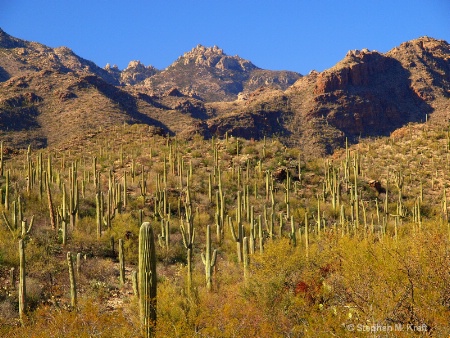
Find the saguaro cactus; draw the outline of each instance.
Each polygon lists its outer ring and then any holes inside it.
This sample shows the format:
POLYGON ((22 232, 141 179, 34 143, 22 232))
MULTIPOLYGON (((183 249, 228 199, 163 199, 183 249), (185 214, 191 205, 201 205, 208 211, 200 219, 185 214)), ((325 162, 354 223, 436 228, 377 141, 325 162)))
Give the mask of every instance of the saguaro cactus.
POLYGON ((95 200, 96 202, 96 221, 97 235, 97 239, 100 239, 102 234, 102 197, 101 192, 96 192, 95 200))
POLYGON ((216 261, 217 254, 217 250, 213 250, 212 256, 211 253, 211 234, 210 225, 207 225, 206 238, 206 254, 202 253, 201 255, 204 266, 205 264, 205 269, 206 285, 208 290, 211 290, 212 284, 212 270, 215 265, 216 261))
POLYGON ((50 221, 51 226, 52 230, 56 230, 56 221, 55 210, 53 204, 53 202, 51 192, 50 183, 51 177, 49 173, 46 182, 46 186, 48 202, 49 213, 50 221))
MULTIPOLYGON (((10 175, 10 170, 6 171, 5 183, 5 187, 4 204, 4 208, 7 212, 9 209, 9 193, 10 175)), ((30 181, 30 178, 29 179, 30 181)))
POLYGON ((238 220, 237 235, 236 232, 235 232, 231 217, 228 217, 228 221, 230 228, 233 240, 236 242, 236 248, 237 252, 238 260, 241 264, 242 260, 242 242, 244 235, 244 231, 242 222, 240 221, 238 216, 238 220))
POLYGON ((69 273, 70 287, 71 301, 71 305, 74 309, 77 305, 77 296, 76 283, 74 269, 72 256, 70 251, 68 252, 67 253, 67 260, 69 273))
POLYGON ((0 176, 3 176, 4 161, 3 160, 3 141, 1 141, 0 144, 0 176))
POLYGON ((120 275, 119 279, 122 286, 123 285, 125 284, 125 263, 124 246, 123 239, 119 239, 118 245, 119 247, 119 269, 120 275))
POLYGON ((132 284, 133 292, 135 296, 139 297, 138 284, 138 274, 136 270, 133 270, 132 273, 132 284))
POLYGON ((187 228, 185 228, 183 224, 183 220, 181 218, 180 227, 184 246, 187 250, 187 267, 188 271, 187 278, 187 284, 188 292, 189 294, 192 286, 192 268, 191 264, 192 258, 193 245, 195 237, 195 231, 191 212, 190 207, 186 206, 186 222, 187 228))
POLYGON ((291 227, 291 231, 289 235, 290 241, 294 248, 295 246, 296 248, 297 243, 295 227, 293 216, 291 215, 290 219, 291 227))
POLYGON ((156 323, 157 315, 156 311, 157 305, 156 299, 157 289, 156 260, 154 235, 153 230, 149 222, 145 222, 140 226, 139 243, 139 297, 140 295, 139 303, 141 324, 141 328, 145 338, 152 337, 154 332, 154 327, 156 323))
POLYGON ((25 244, 23 240, 21 240, 23 239, 19 240, 19 258, 20 262, 19 279, 19 317, 21 321, 23 321, 26 304, 26 292, 25 269, 25 244))
POLYGON ((69 203, 68 207, 70 224, 72 231, 75 227, 75 224, 78 211, 79 201, 79 195, 77 175, 77 169, 75 164, 72 164, 70 175, 71 180, 70 185, 69 203))
POLYGON ((250 261, 249 256, 249 252, 248 237, 244 237, 243 240, 243 257, 244 275, 244 280, 247 284, 248 281, 249 275, 249 263, 250 261))

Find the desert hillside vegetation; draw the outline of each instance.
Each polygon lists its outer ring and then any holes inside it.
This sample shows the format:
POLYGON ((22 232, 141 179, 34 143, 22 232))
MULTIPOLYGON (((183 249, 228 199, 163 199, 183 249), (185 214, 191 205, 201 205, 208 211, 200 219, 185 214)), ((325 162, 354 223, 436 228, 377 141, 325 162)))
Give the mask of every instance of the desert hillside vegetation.
POLYGON ((300 149, 288 147, 275 138, 244 140, 231 135, 205 140, 199 136, 190 140, 154 135, 146 125, 126 125, 104 128, 64 148, 27 149, 16 151, 3 141, 0 168, 0 336, 5 337, 339 337, 367 337, 370 329, 394 328, 385 336, 408 337, 418 334, 442 337, 450 335, 450 225, 448 217, 450 162, 450 137, 448 128, 427 124, 410 124, 387 137, 362 140, 359 144, 335 152, 332 156, 306 160, 300 149), (140 283, 140 262, 151 256, 156 283, 147 277, 148 288, 140 283), (146 243, 154 245, 155 255, 144 256, 139 247, 139 237, 154 234, 146 243), (148 299, 150 306, 142 315, 142 292, 156 291, 156 298, 148 299))

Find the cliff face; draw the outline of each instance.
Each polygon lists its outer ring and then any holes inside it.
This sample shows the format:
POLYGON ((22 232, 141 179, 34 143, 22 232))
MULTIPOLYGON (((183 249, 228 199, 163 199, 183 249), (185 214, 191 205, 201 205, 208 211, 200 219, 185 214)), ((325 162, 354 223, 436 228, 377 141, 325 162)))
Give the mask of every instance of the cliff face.
POLYGON ((334 67, 321 73, 318 77, 314 94, 319 94, 346 89, 350 86, 371 86, 379 75, 388 73, 392 74, 400 72, 399 76, 407 76, 410 81, 409 85, 419 98, 428 102, 439 96, 450 97, 450 46, 446 41, 425 37, 403 43, 399 46, 394 48, 385 55, 365 49, 361 51, 349 51, 345 58, 334 67))
MULTIPOLYGON (((315 71, 301 78, 283 93, 287 98, 285 105, 279 103, 277 110, 288 112, 283 123, 285 142, 299 146, 312 156, 322 153, 332 152, 336 147, 343 146, 345 139, 355 142, 361 137, 374 136, 387 136, 397 129, 411 122, 425 121, 427 116, 438 123, 447 123, 450 109, 450 61, 450 48, 447 42, 426 37, 404 43, 385 54, 365 49, 360 51, 349 51, 345 57, 333 67, 320 73, 315 71)), ((265 102, 245 100, 247 110, 268 112, 266 108, 278 99, 267 94, 265 102)))
POLYGON ((325 118, 329 123, 350 136, 367 135, 387 135, 395 129, 409 122, 417 122, 426 120, 426 115, 436 111, 438 116, 442 119, 446 105, 445 103, 450 96, 450 46, 447 42, 426 37, 422 37, 402 44, 384 55, 377 52, 371 52, 367 50, 357 51, 350 51, 343 60, 334 67, 318 75, 313 91, 315 104, 308 113, 313 116, 325 118))
POLYGON ((445 122, 448 118, 450 91, 450 44, 445 41, 435 39, 428 37, 424 37, 403 43, 399 46, 394 48, 385 55, 394 58, 400 62, 403 68, 408 69, 410 73, 411 88, 420 99, 430 105, 433 109, 432 119, 445 122))
POLYGON ((379 135, 387 135, 395 129, 409 122, 425 121, 425 115, 432 110, 427 105, 411 87, 410 71, 404 68, 397 59, 375 52, 363 51, 350 51, 345 58, 334 67, 318 75, 313 91, 315 104, 307 114, 319 118, 324 118, 327 122, 342 131, 349 137, 379 135))
POLYGON ((375 75, 382 74, 391 71, 395 64, 394 60, 385 57, 379 53, 366 50, 356 51, 349 51, 344 59, 332 68, 319 74, 314 92, 314 94, 319 95, 332 92, 338 90, 345 90, 349 86, 368 86, 373 84, 375 75))

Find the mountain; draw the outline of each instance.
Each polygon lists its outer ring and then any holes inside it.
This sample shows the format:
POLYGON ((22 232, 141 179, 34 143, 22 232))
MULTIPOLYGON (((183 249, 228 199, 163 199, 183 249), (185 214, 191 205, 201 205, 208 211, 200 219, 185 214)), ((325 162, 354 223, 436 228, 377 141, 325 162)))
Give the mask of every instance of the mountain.
POLYGON ((232 134, 242 129, 241 119, 256 113, 268 120, 276 118, 277 129, 273 132, 273 124, 268 128, 260 124, 254 127, 254 131, 246 131, 251 134, 255 132, 279 135, 287 144, 300 146, 306 154, 313 156, 332 152, 336 148, 344 145, 346 137, 350 142, 357 142, 360 137, 372 137, 387 136, 395 130, 411 122, 423 122, 429 117, 438 123, 447 122, 450 105, 450 46, 446 41, 423 37, 402 44, 385 54, 365 49, 349 51, 345 57, 333 67, 320 73, 314 71, 298 80, 285 91, 265 90, 253 93, 249 100, 243 100, 235 103, 232 110, 221 105, 219 117, 209 121, 211 131, 227 132, 232 134), (225 119, 229 124, 224 124, 225 119))
POLYGON ((103 69, 90 61, 82 58, 77 55, 70 49, 66 47, 51 48, 36 42, 30 42, 12 37, 6 33, 0 28, 0 48, 2 52, 0 56, 0 80, 5 81, 12 77, 21 75, 30 72, 36 72, 44 70, 51 70, 63 73, 74 72, 87 72, 95 74, 111 84, 119 85, 119 80, 103 69))
POLYGON ((305 76, 292 72, 262 70, 240 56, 228 56, 219 47, 206 47, 199 45, 182 56, 166 69, 161 71, 151 66, 145 66, 138 61, 132 61, 125 70, 120 70, 115 66, 102 68, 78 56, 66 47, 53 48, 11 37, 0 29, 0 137, 12 145, 22 147, 31 143, 37 146, 69 146, 75 140, 80 140, 96 131, 125 123, 149 124, 152 132, 188 137, 199 134, 205 137, 222 136, 226 133, 246 138, 279 137, 284 143, 301 148, 306 156, 315 156, 331 152, 345 144, 345 139, 355 143, 362 137, 386 136, 412 122, 422 122, 428 119, 433 123, 447 123, 450 104, 450 46, 446 41, 425 37, 406 42, 384 54, 366 49, 349 51, 346 56, 333 67, 322 72, 313 71, 305 76))
POLYGON ((404 69, 408 70, 410 74, 409 80, 411 88, 421 100, 429 104, 433 110, 432 118, 438 118, 447 120, 447 115, 449 107, 450 89, 450 44, 443 40, 434 39, 429 37, 423 37, 418 39, 403 43, 398 47, 392 49, 386 55, 399 61, 404 69))
POLYGON ((207 101, 231 101, 237 99, 240 93, 250 92, 262 86, 271 86, 275 88, 285 89, 302 76, 298 73, 286 71, 273 71, 260 69, 249 61, 237 56, 228 56, 218 46, 206 47, 199 45, 184 54, 166 69, 152 77, 147 78, 144 82, 145 86, 156 92, 163 92, 173 87, 178 87, 180 91, 186 94, 200 97, 207 101))
POLYGON ((133 123, 147 124, 153 127, 152 132, 172 134, 188 133, 190 129, 184 126, 195 125, 196 118, 185 112, 187 106, 194 108, 199 105, 198 100, 190 98, 188 106, 184 97, 173 97, 168 94, 156 99, 144 93, 136 92, 132 86, 119 86, 121 79, 133 78, 132 70, 141 68, 138 63, 131 63, 127 69, 119 74, 109 72, 78 56, 66 47, 50 48, 38 43, 21 40, 10 36, 0 30, 0 138, 11 146, 24 147, 31 143, 34 147, 57 146, 69 146, 74 140, 81 140, 96 131, 125 123, 133 123))

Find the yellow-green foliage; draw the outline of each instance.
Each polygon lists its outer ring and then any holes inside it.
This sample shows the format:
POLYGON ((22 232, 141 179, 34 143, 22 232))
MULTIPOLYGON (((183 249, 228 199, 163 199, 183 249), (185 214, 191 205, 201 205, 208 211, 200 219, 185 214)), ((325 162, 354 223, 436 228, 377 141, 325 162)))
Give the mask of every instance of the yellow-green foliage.
POLYGON ((121 309, 107 313, 104 313, 98 305, 90 301, 86 301, 79 306, 79 311, 69 311, 64 309, 47 306, 43 306, 26 319, 24 327, 18 327, 13 330, 6 327, 0 330, 2 337, 46 338, 51 337, 109 337, 139 337, 139 324, 134 315, 125 309, 121 309))

